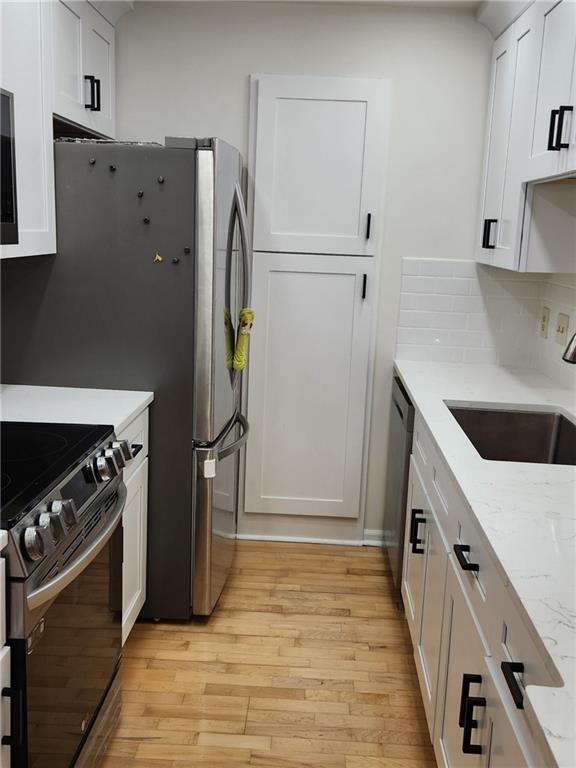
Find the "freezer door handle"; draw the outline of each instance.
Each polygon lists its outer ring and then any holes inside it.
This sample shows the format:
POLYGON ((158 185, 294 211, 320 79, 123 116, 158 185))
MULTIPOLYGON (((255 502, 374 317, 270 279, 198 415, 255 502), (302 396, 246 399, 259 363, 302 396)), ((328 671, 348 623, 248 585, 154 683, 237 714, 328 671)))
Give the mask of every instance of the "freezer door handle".
POLYGON ((246 418, 242 414, 238 414, 236 421, 242 428, 242 433, 240 437, 230 444, 222 448, 216 450, 216 455, 219 461, 231 455, 242 448, 247 441, 249 433, 249 424, 246 418))

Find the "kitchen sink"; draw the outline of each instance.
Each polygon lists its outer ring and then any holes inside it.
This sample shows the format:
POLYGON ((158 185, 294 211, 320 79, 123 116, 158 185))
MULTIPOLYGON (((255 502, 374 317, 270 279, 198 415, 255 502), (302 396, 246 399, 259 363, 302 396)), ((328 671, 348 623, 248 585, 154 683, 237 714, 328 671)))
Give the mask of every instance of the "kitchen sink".
POLYGON ((452 406, 448 408, 481 457, 488 460, 555 464, 562 465, 576 465, 576 425, 560 413, 551 411, 529 411, 452 406))

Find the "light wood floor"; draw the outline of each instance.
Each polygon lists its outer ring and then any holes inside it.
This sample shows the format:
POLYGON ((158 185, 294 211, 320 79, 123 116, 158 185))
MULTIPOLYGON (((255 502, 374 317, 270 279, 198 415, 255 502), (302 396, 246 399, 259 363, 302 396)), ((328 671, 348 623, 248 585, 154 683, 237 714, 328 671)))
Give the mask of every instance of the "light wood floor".
POLYGON ((395 602, 385 561, 379 549, 239 541, 232 576, 211 619, 186 623, 138 623, 124 648, 122 718, 103 768, 220 768, 255 766, 262 768, 430 768, 435 765, 420 698, 407 625, 395 602))

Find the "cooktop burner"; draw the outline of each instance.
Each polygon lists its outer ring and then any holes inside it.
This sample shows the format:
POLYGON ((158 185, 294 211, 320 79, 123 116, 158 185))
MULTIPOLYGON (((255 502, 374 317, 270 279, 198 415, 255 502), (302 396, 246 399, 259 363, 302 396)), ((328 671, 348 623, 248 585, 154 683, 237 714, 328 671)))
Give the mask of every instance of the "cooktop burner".
POLYGON ((21 516, 44 496, 83 460, 92 450, 113 433, 113 426, 14 422, 1 422, 1 445, 0 524, 2 528, 10 528, 21 516))

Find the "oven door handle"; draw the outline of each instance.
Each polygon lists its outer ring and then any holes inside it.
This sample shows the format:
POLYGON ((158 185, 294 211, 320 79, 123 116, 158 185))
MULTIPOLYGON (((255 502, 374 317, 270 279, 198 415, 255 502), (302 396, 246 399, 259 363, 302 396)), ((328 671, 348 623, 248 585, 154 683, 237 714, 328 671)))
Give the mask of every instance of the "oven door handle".
POLYGON ((122 483, 118 488, 118 498, 113 515, 106 527, 77 560, 51 580, 32 592, 27 597, 27 605, 29 610, 33 610, 53 599, 81 574, 99 554, 109 541, 122 518, 127 495, 126 486, 122 483))

